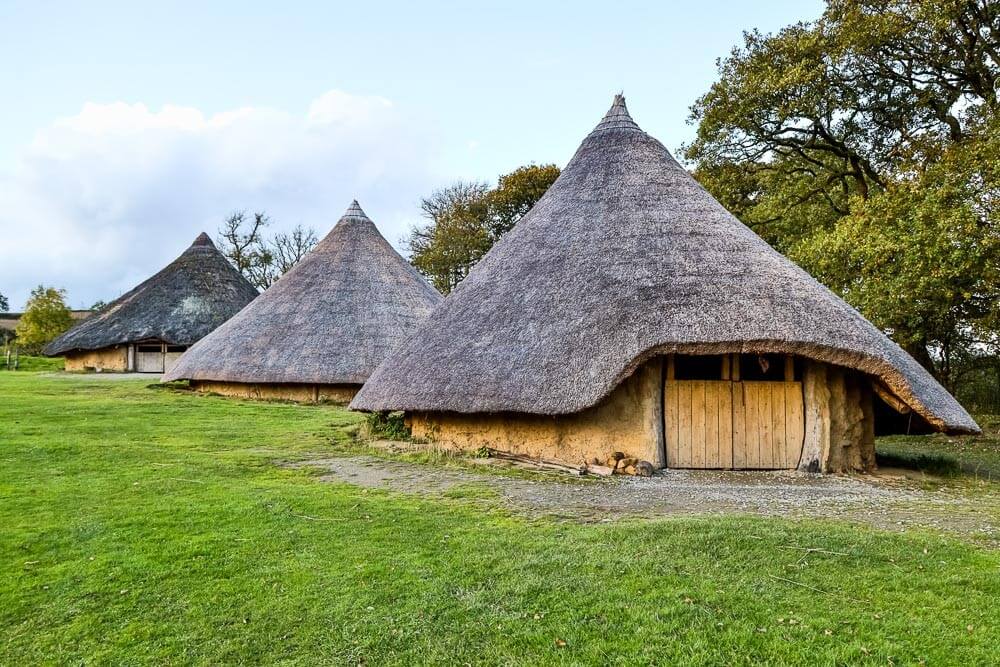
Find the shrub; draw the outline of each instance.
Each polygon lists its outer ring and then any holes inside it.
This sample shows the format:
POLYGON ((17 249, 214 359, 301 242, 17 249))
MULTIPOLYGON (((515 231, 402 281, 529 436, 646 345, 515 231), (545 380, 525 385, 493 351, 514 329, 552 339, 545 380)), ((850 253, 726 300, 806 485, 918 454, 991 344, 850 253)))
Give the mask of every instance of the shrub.
POLYGON ((403 412, 372 412, 367 417, 367 424, 368 432, 372 437, 394 440, 408 440, 411 436, 411 431, 405 424, 403 412))

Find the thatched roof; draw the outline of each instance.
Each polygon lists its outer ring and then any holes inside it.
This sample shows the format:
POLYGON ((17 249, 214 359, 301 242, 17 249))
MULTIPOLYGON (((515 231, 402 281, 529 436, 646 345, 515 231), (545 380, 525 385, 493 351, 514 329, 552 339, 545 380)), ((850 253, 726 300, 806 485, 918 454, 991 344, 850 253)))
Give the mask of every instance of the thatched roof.
POLYGON ((58 355, 77 350, 93 350, 120 344, 154 339, 177 345, 191 345, 224 322, 257 296, 258 292, 228 261, 216 248, 207 234, 201 233, 187 250, 162 270, 105 307, 98 313, 72 328, 47 346, 43 353, 50 355, 58 355))
POLYGON ((355 409, 556 414, 574 413, 596 404, 647 359, 660 353, 787 352, 839 364, 879 377, 897 395, 937 428, 957 432, 978 432, 978 425, 957 402, 913 359, 850 306, 770 246, 728 212, 679 165, 662 144, 642 131, 632 120, 620 95, 542 199, 481 261, 408 342, 382 364, 351 404, 355 409))
POLYGON ((386 241, 355 201, 328 235, 308 255, 240 313, 185 353, 163 380, 192 379, 233 382, 262 383, 362 384, 393 348, 397 347, 441 300, 441 296, 386 241))
MULTIPOLYGON (((0 330, 5 330, 14 331, 18 325, 20 318, 25 314, 22 312, 2 312, 0 315, 0 330)), ((96 313, 92 310, 70 310, 70 318, 77 321, 86 319, 96 313)))

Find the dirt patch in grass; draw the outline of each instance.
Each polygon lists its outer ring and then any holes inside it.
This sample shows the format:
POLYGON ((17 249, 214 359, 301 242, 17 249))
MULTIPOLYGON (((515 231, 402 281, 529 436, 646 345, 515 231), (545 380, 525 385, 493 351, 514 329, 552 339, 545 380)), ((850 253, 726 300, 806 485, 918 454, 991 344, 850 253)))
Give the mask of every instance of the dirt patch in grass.
POLYGON ((411 494, 443 494, 479 485, 486 494, 461 494, 487 502, 498 502, 518 514, 555 516, 583 522, 613 521, 618 518, 742 514, 804 518, 831 518, 863 523, 898 532, 914 527, 935 529, 977 538, 997 547, 1000 543, 1000 496, 996 488, 985 487, 972 495, 949 488, 920 489, 918 481, 893 472, 861 477, 829 476, 789 472, 663 470, 651 478, 616 477, 601 479, 575 480, 566 478, 526 479, 471 470, 365 456, 352 456, 296 462, 288 466, 318 468, 323 481, 347 483, 361 487, 411 494))

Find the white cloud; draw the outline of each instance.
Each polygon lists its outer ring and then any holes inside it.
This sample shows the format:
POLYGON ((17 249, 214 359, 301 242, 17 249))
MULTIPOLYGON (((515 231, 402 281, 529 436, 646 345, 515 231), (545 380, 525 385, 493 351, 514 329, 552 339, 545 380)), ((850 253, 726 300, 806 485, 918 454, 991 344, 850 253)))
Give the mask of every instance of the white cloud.
POLYGON ((12 308, 21 308, 30 288, 40 283, 68 288, 71 305, 78 306, 118 296, 180 253, 202 229, 214 235, 220 221, 235 208, 266 209, 282 228, 302 223, 325 234, 355 197, 394 244, 418 213, 418 198, 434 186, 427 129, 415 127, 389 100, 374 96, 357 96, 334 89, 315 99, 304 113, 252 106, 208 115, 195 108, 168 105, 157 111, 138 103, 86 104, 76 116, 57 120, 37 133, 9 174, 0 173, 0 292, 10 297, 12 308))

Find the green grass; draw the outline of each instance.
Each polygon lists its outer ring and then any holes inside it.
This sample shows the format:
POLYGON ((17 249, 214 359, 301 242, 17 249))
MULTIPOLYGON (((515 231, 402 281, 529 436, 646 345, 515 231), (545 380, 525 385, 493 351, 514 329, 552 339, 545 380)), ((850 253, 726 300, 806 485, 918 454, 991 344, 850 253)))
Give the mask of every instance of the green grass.
POLYGON ((889 465, 911 468, 937 474, 953 474, 959 471, 985 479, 1000 480, 1000 415, 979 415, 975 418, 983 430, 982 436, 966 436, 958 437, 939 434, 923 436, 890 436, 877 439, 876 451, 880 465, 889 465))
POLYGON ((280 461, 339 453, 362 418, 332 406, 251 403, 146 387, 146 382, 7 373, 0 380, 0 664, 172 664, 291 663, 308 664, 550 664, 804 663, 815 664, 996 664, 1000 658, 1000 554, 978 545, 926 532, 896 534, 831 522, 739 517, 623 522, 607 525, 521 519, 480 500, 481 489, 459 487, 445 496, 420 498, 320 482, 316 472, 279 467, 280 461))
MULTIPOLYGON (((20 355, 17 359, 18 365, 16 370, 33 372, 38 371, 63 371, 65 359, 61 357, 52 358, 39 356, 20 355)), ((0 372, 8 370, 6 363, 6 357, 0 357, 0 372)), ((12 353, 11 358, 11 362, 13 365, 14 356, 12 353)))

